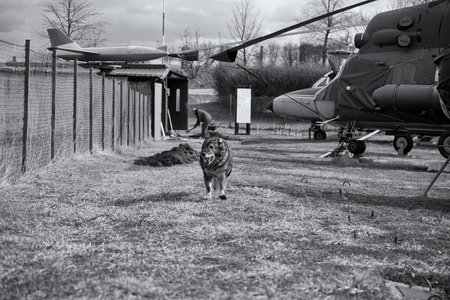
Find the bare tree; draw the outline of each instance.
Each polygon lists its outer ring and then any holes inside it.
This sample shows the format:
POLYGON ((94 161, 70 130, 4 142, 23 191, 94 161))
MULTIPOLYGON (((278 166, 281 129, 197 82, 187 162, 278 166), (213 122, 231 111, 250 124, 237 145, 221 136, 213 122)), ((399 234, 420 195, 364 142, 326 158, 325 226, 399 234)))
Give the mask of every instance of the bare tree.
POLYGON ((395 0, 392 5, 392 9, 402 8, 405 7, 421 4, 430 2, 433 0, 395 0))
POLYGON ((299 46, 291 42, 287 42, 289 43, 284 44, 282 48, 281 57, 282 60, 284 65, 287 66, 291 67, 295 65, 298 61, 299 55, 299 46))
POLYGON ((280 45, 274 42, 272 42, 268 44, 268 51, 267 55, 268 59, 270 65, 276 65, 278 61, 280 55, 280 51, 281 49, 280 45))
POLYGON ((106 40, 102 37, 107 23, 102 21, 101 20, 101 14, 95 10, 90 0, 49 0, 43 3, 43 22, 45 26, 48 26, 62 30, 65 34, 78 43, 83 46, 99 46, 106 40))
POLYGON ((197 28, 193 36, 189 29, 185 29, 184 33, 180 36, 183 46, 183 50, 194 49, 200 49, 199 54, 198 60, 194 61, 186 61, 182 60, 182 65, 183 69, 187 72, 190 78, 196 78, 199 73, 202 69, 209 68, 209 56, 212 55, 212 42, 201 42, 203 36, 197 28))
MULTIPOLYGON (((330 38, 332 33, 336 32, 337 29, 332 29, 334 27, 351 24, 362 18, 361 13, 353 13, 348 11, 336 15, 330 16, 307 26, 310 29, 318 31, 314 36, 318 37, 322 44, 322 63, 326 65, 327 53, 329 46, 330 38)), ((311 0, 308 5, 308 9, 304 11, 305 15, 311 18, 320 15, 333 12, 343 7, 345 3, 345 0, 311 0)))
POLYGON ((302 43, 299 47, 299 61, 300 63, 311 62, 320 62, 322 58, 322 50, 320 46, 321 45, 315 45, 311 43, 302 43))
MULTIPOLYGON (((227 21, 228 29, 231 36, 234 40, 239 42, 249 40, 254 38, 259 35, 262 22, 260 15, 260 10, 256 11, 252 0, 241 0, 241 1, 232 12, 233 16, 229 24, 227 21)), ((248 63, 254 50, 254 47, 247 47, 242 50, 242 55, 241 59, 244 66, 248 63)))

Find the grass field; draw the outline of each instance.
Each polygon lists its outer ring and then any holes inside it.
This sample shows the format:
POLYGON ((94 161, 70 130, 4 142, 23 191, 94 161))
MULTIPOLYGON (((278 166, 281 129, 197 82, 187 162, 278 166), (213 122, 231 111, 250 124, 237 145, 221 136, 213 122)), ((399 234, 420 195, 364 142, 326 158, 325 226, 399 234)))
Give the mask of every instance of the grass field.
POLYGON ((3 185, 0 189, 0 299, 404 299, 398 287, 412 286, 412 294, 440 295, 441 299, 448 299, 450 294, 450 213, 449 174, 445 173, 438 179, 426 198, 422 195, 436 173, 426 172, 430 162, 443 161, 435 146, 416 146, 407 157, 397 156, 388 137, 380 136, 368 142, 365 155, 361 160, 318 158, 338 144, 332 132, 326 141, 307 140, 306 124, 292 125, 300 129, 302 136, 275 135, 272 124, 258 124, 258 134, 255 129, 250 136, 234 136, 232 129, 222 128, 222 133, 230 136, 235 168, 229 179, 228 200, 205 200, 201 169, 197 163, 159 168, 134 165, 134 159, 171 149, 181 143, 189 143, 195 150, 200 150, 202 139, 170 140, 143 143, 138 148, 122 148, 115 153, 100 152, 76 157, 55 163, 44 170, 26 175, 16 185, 3 185))

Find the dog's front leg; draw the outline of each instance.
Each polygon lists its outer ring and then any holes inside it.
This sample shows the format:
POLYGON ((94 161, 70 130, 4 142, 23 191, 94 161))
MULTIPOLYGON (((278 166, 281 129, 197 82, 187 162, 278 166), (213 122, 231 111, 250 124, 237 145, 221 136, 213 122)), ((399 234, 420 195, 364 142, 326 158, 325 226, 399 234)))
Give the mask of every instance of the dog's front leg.
POLYGON ((210 200, 212 199, 212 176, 210 176, 205 173, 204 174, 204 184, 205 182, 206 192, 205 199, 210 200))
POLYGON ((226 200, 227 198, 226 193, 225 195, 225 191, 227 184, 227 180, 226 176, 223 176, 223 178, 217 179, 220 181, 219 188, 219 198, 222 200, 226 200))

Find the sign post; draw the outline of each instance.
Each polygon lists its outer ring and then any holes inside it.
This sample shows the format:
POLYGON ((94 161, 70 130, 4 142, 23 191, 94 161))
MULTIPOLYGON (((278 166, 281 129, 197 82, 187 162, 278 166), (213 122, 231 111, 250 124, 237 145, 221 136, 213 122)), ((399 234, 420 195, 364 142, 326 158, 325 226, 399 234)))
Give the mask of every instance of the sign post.
POLYGON ((246 124, 246 134, 250 136, 251 113, 251 88, 237 88, 237 94, 235 126, 235 135, 239 135, 239 124, 242 123, 246 124))

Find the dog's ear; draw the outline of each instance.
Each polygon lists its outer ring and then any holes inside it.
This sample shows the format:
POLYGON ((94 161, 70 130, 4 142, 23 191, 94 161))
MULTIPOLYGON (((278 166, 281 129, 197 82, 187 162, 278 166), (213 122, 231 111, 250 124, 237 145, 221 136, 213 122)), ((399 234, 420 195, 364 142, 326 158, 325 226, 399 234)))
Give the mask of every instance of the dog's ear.
POLYGON ((223 140, 221 137, 220 140, 219 138, 217 142, 218 144, 218 149, 220 150, 220 154, 223 154, 224 150, 224 145, 223 140))

